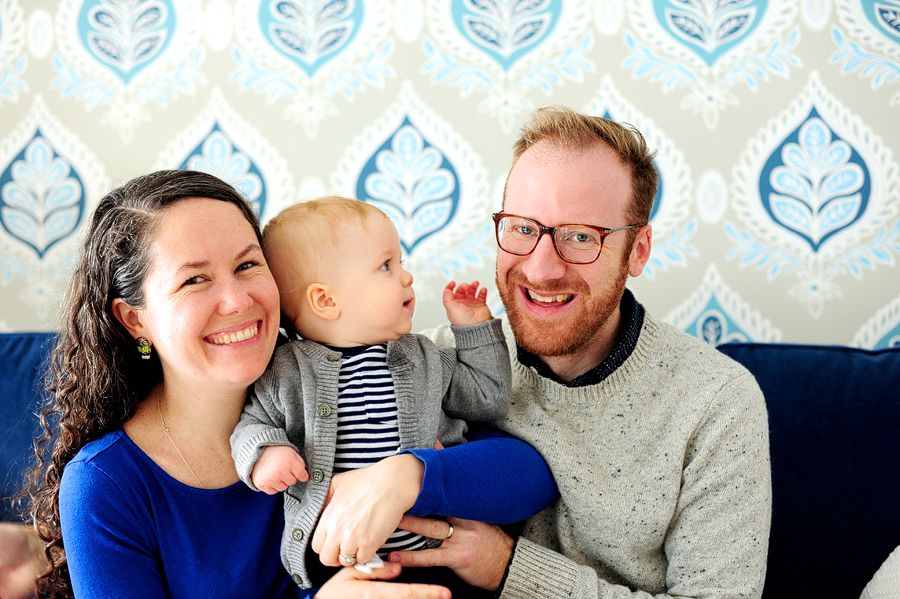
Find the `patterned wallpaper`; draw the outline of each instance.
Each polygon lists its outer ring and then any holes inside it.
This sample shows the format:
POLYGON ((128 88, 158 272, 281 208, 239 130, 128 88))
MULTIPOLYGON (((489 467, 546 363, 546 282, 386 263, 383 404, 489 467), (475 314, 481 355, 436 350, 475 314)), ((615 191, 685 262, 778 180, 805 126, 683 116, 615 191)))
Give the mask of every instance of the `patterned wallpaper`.
MULTIPOLYGON (((399 228, 407 266, 416 277, 418 330, 445 321, 439 293, 446 281, 479 279, 493 287, 494 242, 489 214, 498 208, 516 131, 532 108, 555 102, 636 125, 657 149, 662 182, 652 216, 654 248, 646 271, 629 285, 652 314, 713 344, 737 339, 882 347, 900 344, 900 177, 895 151, 900 150, 900 1, 896 0, 298 0, 0 0, 0 330, 52 329, 85 220, 101 194, 117 183, 154 168, 188 168, 213 172, 236 184, 266 219, 291 202, 329 192, 354 196, 379 205, 399 228)), ((495 291, 489 297, 495 313, 503 309, 495 291)))

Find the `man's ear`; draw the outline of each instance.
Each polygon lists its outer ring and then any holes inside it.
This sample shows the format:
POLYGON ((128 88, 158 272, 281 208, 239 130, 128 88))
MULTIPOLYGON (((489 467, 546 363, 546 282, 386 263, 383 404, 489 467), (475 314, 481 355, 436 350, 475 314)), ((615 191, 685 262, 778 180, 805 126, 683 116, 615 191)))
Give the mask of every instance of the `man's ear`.
POLYGON ((312 283, 307 288, 305 295, 308 304, 315 315, 326 320, 336 320, 340 315, 341 311, 331 290, 327 285, 320 283, 312 283))
POLYGON ((135 339, 144 335, 144 328, 141 319, 141 312, 120 298, 115 298, 112 303, 112 310, 115 317, 135 339))
POLYGON ((629 259, 629 274, 633 277, 639 276, 642 272, 646 263, 650 258, 652 242, 652 228, 649 224, 643 226, 638 233, 633 243, 629 259))

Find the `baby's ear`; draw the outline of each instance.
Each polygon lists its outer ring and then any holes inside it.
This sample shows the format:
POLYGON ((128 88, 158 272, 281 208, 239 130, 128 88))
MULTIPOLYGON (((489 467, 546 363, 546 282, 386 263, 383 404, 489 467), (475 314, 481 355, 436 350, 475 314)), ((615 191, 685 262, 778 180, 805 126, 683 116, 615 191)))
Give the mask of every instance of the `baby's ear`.
POLYGON ((306 294, 306 298, 313 314, 326 320, 336 320, 340 315, 340 309, 336 302, 331 290, 327 285, 319 283, 312 283, 307 287, 306 294))

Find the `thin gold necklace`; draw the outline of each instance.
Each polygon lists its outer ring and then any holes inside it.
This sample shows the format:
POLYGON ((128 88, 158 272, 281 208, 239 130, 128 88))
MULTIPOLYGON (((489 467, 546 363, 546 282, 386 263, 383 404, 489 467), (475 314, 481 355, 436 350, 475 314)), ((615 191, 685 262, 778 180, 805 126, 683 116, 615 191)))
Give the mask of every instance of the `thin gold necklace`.
POLYGON ((161 396, 159 386, 157 390, 158 408, 158 412, 161 424, 165 432, 165 434, 188 469, 194 477, 200 487, 204 489, 206 488, 202 483, 197 475, 178 448, 171 436, 169 430, 164 421, 161 411, 161 403, 160 394, 161 396))

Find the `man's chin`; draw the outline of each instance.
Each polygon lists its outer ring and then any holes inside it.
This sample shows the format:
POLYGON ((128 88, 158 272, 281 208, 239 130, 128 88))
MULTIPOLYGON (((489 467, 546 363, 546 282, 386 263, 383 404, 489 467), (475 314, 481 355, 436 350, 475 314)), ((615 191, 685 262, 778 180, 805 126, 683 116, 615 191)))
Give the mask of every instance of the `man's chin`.
POLYGON ((567 355, 573 351, 573 345, 577 348, 578 343, 572 334, 572 326, 559 320, 537 319, 518 307, 512 310, 508 310, 508 319, 518 345, 531 354, 549 357, 567 355))

